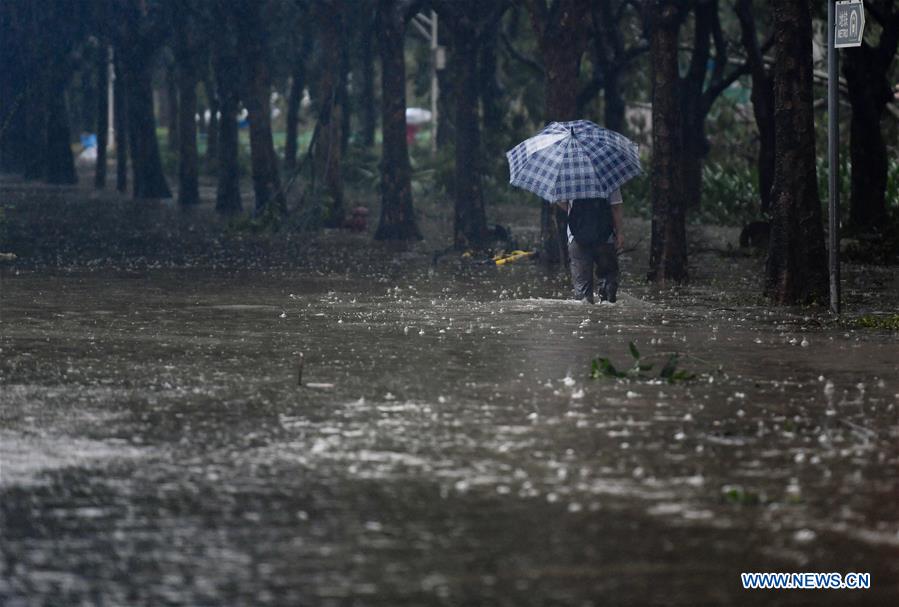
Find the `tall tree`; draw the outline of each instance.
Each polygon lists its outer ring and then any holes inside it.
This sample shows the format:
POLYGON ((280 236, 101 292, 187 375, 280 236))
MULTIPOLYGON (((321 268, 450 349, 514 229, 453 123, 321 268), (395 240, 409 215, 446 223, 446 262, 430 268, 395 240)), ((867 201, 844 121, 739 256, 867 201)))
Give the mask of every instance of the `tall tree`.
POLYGON ((197 144, 197 126, 195 118, 197 111, 197 92, 199 65, 205 55, 199 35, 203 29, 199 25, 199 8, 190 0, 173 0, 173 7, 178 15, 174 20, 174 45, 175 75, 178 92, 178 116, 175 122, 179 131, 177 139, 178 151, 178 202, 183 206, 191 206, 199 203, 199 181, 198 177, 199 163, 197 144))
POLYGON ((709 151, 709 144, 706 134, 705 125, 710 111, 718 97, 740 77, 749 71, 749 64, 743 63, 734 69, 728 70, 728 45, 722 29, 718 0, 706 0, 695 4, 694 13, 694 38, 692 55, 686 74, 681 80, 680 92, 681 132, 681 150, 679 155, 681 164, 682 194, 688 206, 698 207, 701 199, 703 162, 709 151), (714 55, 711 49, 714 43, 714 55))
POLYGON ((774 77, 776 144, 776 167, 773 191, 771 236, 768 255, 765 292, 776 304, 825 303, 828 296, 826 258, 820 201, 817 188, 813 102, 812 23, 808 0, 780 0, 774 8, 775 58, 774 77))
POLYGON ((312 33, 311 21, 305 13, 301 15, 300 38, 297 45, 297 50, 293 59, 290 87, 287 101, 286 124, 285 167, 289 172, 296 168, 298 145, 298 130, 300 109, 302 100, 307 83, 307 62, 312 49, 314 39, 312 33))
POLYGON ((270 102, 271 88, 268 51, 266 44, 267 36, 263 11, 268 6, 264 1, 231 4, 236 18, 237 39, 240 51, 241 74, 243 97, 249 115, 252 175, 255 199, 255 213, 267 212, 286 214, 286 200, 281 185, 277 158, 274 149, 271 125, 271 111, 270 102))
POLYGON ((752 0, 737 0, 736 10, 741 30, 741 40, 746 53, 752 79, 751 98, 755 120, 759 133, 759 147, 757 164, 761 204, 760 209, 763 214, 770 211, 775 168, 774 88, 771 71, 766 67, 763 50, 758 41, 756 18, 758 12, 753 6, 752 0))
MULTIPOLYGON (((66 98, 66 88, 71 75, 71 67, 63 64, 49 67, 48 84, 46 135, 46 179, 48 183, 59 184, 73 184, 77 182, 71 145, 71 136, 66 98)), ((66 59, 61 63, 69 63, 66 59)))
POLYGON ((493 8, 494 12, 488 14, 481 29, 477 68, 479 84, 478 89, 482 113, 482 125, 484 145, 484 152, 488 158, 504 158, 504 152, 508 142, 508 134, 504 122, 506 110, 503 103, 505 91, 500 79, 498 58, 503 16, 510 5, 499 1, 493 8))
MULTIPOLYGON (((490 74, 486 82, 480 79, 478 59, 485 42, 491 35, 495 37, 499 21, 508 6, 506 2, 497 2, 491 5, 475 0, 457 0, 450 2, 435 2, 438 9, 451 30, 453 42, 452 66, 455 104, 455 176, 453 192, 455 200, 454 211, 454 244, 458 249, 483 245, 488 235, 482 181, 484 170, 481 145, 481 129, 478 109, 479 89, 489 88, 494 75, 490 74)), ((486 104, 485 109, 490 110, 492 104, 486 104)))
MULTIPOLYGON (((207 142, 204 163, 207 169, 214 173, 218 156, 219 124, 220 113, 218 93, 214 84, 214 77, 210 75, 209 64, 203 66, 203 74, 202 79, 204 92, 208 105, 209 117, 207 129, 207 142)), ((205 116, 201 116, 201 121, 205 121, 205 116)))
POLYGON ((358 95, 361 118, 361 143, 366 148, 372 148, 375 143, 375 133, 377 126, 377 106, 375 96, 375 53, 374 44, 375 16, 376 6, 374 2, 370 1, 363 4, 361 8, 363 23, 359 39, 357 63, 360 67, 361 74, 358 95))
POLYGON ((47 182, 59 184, 73 184, 77 182, 71 145, 71 136, 67 98, 67 88, 75 66, 71 55, 77 40, 76 26, 64 6, 52 3, 38 9, 45 14, 46 20, 39 34, 46 36, 50 42, 47 46, 41 45, 46 54, 43 67, 48 96, 46 103, 46 169, 45 178, 47 182))
POLYGON ((679 33, 686 14, 684 3, 673 0, 651 0, 646 3, 645 13, 650 39, 650 52, 652 87, 652 150, 651 173, 652 218, 649 279, 661 283, 686 281, 688 277, 685 220, 686 206, 682 189, 681 168, 677 160, 680 153, 681 115, 681 79, 679 75, 678 56, 679 33))
POLYGON ((217 185, 216 194, 216 210, 223 214, 229 215, 241 212, 242 206, 240 187, 239 136, 237 117, 239 106, 239 95, 238 84, 234 76, 240 70, 236 40, 234 19, 228 0, 217 0, 213 8, 218 25, 213 31, 213 72, 219 106, 220 117, 218 123, 218 144, 216 164, 217 185))
POLYGON ((382 67, 382 94, 381 98, 383 143, 380 168, 381 176, 381 215, 375 238, 379 240, 399 240, 422 239, 416 222, 411 189, 411 174, 406 137, 406 99, 405 95, 406 79, 404 48, 404 39, 407 24, 413 13, 416 3, 412 0, 378 0, 377 17, 378 48, 382 67))
POLYGON ((326 212, 326 225, 335 226, 342 222, 344 213, 342 172, 343 122, 345 95, 343 91, 346 65, 344 60, 342 40, 345 34, 346 8, 344 0, 320 0, 315 3, 314 17, 318 27, 323 66, 319 71, 318 94, 318 112, 317 137, 314 148, 315 173, 323 179, 330 202, 326 212))
POLYGON ((118 12, 115 17, 117 25, 115 51, 122 69, 120 76, 123 80, 128 114, 127 123, 134 198, 171 198, 171 193, 163 172, 156 132, 156 124, 153 107, 152 76, 153 61, 167 37, 168 25, 165 12, 159 3, 130 1, 113 4, 118 12))
MULTIPOLYGON (((527 5, 543 60, 544 72, 544 118, 546 122, 574 120, 578 118, 578 100, 580 63, 587 44, 587 29, 590 13, 590 0, 527 0, 527 5)), ((568 258, 565 234, 565 216, 556 205, 545 204, 541 205, 541 236, 544 259, 553 264, 568 258)))
POLYGON ((107 165, 107 156, 109 124, 109 97, 108 93, 110 53, 107 45, 101 42, 96 50, 95 67, 97 82, 96 124, 97 144, 97 153, 94 182, 95 188, 102 189, 106 187, 107 165))
POLYGON ((625 99, 622 89, 623 79, 628 69, 632 67, 635 61, 650 49, 644 41, 636 41, 630 45, 627 44, 626 35, 628 25, 629 9, 639 9, 636 4, 628 0, 599 0, 592 4, 591 8, 590 49, 594 72, 593 78, 580 92, 578 98, 578 107, 581 112, 596 94, 602 91, 604 105, 604 127, 623 134, 627 132, 625 99))
POLYGON ((4 56, 1 71, 9 96, 1 105, 8 108, 0 118, 0 128, 5 140, 3 147, 5 155, 15 155, 3 164, 20 170, 26 179, 43 179, 51 183, 75 183, 77 179, 70 144, 70 131, 66 92, 74 67, 72 50, 83 33, 81 15, 71 15, 63 4, 55 2, 42 5, 27 3, 6 3, 1 7, 5 28, 2 33, 4 56), (22 141, 10 141, 13 136, 22 141))
MULTIPOLYGON (((166 145, 170 153, 177 154, 179 149, 178 142, 179 96, 177 59, 170 57, 166 51, 165 77, 164 82, 165 102, 162 106, 161 121, 165 126, 167 131, 166 145)), ((176 25, 181 19, 180 14, 174 21, 176 25)))
POLYGON ((121 61, 113 49, 114 59, 113 84, 113 114, 116 161, 116 190, 121 193, 127 192, 128 182, 128 106, 124 83, 124 79, 121 61))
POLYGON ((894 98, 889 77, 899 44, 899 3, 888 0, 864 2, 868 13, 881 29, 878 44, 874 45, 865 39, 860 47, 844 50, 843 73, 847 82, 848 95, 852 110, 850 131, 851 191, 849 225, 862 231, 883 226, 887 217, 886 194, 889 155, 882 133, 881 122, 886 106, 894 98))
POLYGON ((0 170, 16 173, 24 173, 27 155, 26 144, 28 138, 25 123, 28 93, 30 82, 28 78, 28 67, 26 59, 26 40, 23 10, 23 5, 4 1, 0 6, 0 30, 3 34, 0 38, 0 55, 4 59, 3 67, 0 71, 0 170))

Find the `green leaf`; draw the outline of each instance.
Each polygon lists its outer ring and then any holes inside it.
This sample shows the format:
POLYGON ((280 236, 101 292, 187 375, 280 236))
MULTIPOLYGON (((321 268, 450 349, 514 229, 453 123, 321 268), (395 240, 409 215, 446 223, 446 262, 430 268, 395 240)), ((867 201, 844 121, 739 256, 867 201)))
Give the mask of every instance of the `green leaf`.
POLYGON ((651 371, 654 366, 654 364, 639 364, 638 367, 639 370, 645 372, 651 371))
POLYGON ((608 358, 598 358, 593 360, 591 368, 591 378, 595 379, 613 377, 618 378, 626 376, 617 370, 608 358))
POLYGON ((668 379, 675 373, 677 366, 678 358, 678 354, 672 354, 660 372, 660 377, 664 379, 668 379))
POLYGON ((639 360, 640 356, 640 354, 634 342, 629 342, 629 349, 630 353, 635 360, 639 360))
POLYGON ((668 383, 674 383, 678 382, 689 381, 695 379, 696 375, 685 370, 677 370, 671 374, 668 378, 668 383))

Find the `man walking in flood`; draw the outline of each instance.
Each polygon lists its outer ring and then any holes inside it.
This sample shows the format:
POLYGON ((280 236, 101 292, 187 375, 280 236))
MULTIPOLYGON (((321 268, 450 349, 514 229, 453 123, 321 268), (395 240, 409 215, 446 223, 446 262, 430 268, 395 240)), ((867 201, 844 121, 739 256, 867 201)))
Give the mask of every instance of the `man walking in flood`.
POLYGON ((623 246, 621 186, 642 172, 638 146, 624 136, 587 120, 578 120, 567 122, 552 122, 536 135, 520 143, 506 153, 510 169, 510 184, 535 193, 548 203, 560 205, 568 214, 568 244, 575 298, 594 304, 594 267, 598 270, 600 282, 600 301, 616 302, 619 283, 617 253, 623 246))
POLYGON ((594 271, 599 280, 599 300, 616 303, 619 283, 619 269, 617 255, 623 247, 623 216, 621 190, 616 190, 607 198, 587 198, 557 203, 568 213, 568 243, 574 298, 587 303, 594 303, 594 271))

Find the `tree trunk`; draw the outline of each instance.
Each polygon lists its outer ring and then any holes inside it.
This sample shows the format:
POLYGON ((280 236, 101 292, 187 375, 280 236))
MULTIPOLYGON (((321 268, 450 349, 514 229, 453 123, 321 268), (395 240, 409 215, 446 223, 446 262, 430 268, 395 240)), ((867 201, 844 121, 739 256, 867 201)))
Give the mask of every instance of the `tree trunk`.
POLYGON ((757 163, 760 199, 760 211, 764 214, 770 213, 771 208, 776 156, 775 151, 774 94, 773 82, 769 75, 759 74, 753 76, 751 98, 755 120, 759 133, 759 147, 757 163))
POLYGON ((178 201, 182 206, 191 206, 199 203, 197 134, 196 115, 197 96, 196 92, 197 80, 188 61, 179 63, 177 70, 179 101, 177 123, 179 128, 178 139, 178 172, 179 178, 178 201))
POLYGON ((113 100, 113 113, 116 159, 116 188, 118 192, 123 193, 127 192, 128 185, 128 122, 127 117, 128 111, 125 91, 123 70, 121 68, 121 60, 117 57, 114 63, 113 100))
POLYGON ((298 132, 299 114, 306 83, 305 55, 297 59, 292 76, 287 103, 286 124, 285 166, 288 171, 293 171, 296 167, 298 147, 298 132))
MULTIPOLYGON (((889 154, 881 133, 881 120, 885 106, 879 91, 881 82, 863 66, 863 53, 845 52, 846 62, 845 72, 852 110, 850 132, 851 186, 849 224, 853 229, 864 230, 883 227, 887 218, 886 207, 886 192, 889 154)), ((891 93, 887 87, 886 93, 891 93)))
POLYGON ((338 39, 340 48, 340 69, 338 85, 338 102, 341 110, 340 141, 341 156, 345 153, 349 146, 351 131, 352 114, 353 110, 352 101, 349 92, 349 80, 351 67, 349 45, 354 42, 349 38, 350 34, 344 22, 338 39))
POLYGON ((96 66, 97 88, 96 120, 97 152, 94 181, 95 188, 102 189, 106 187, 107 162, 109 103, 108 89, 109 81, 109 49, 102 43, 97 52, 96 66))
POLYGON ((238 103, 238 93, 232 76, 238 69, 236 57, 223 53, 215 59, 215 77, 217 84, 217 95, 220 106, 220 118, 218 122, 218 142, 216 210, 224 214, 236 214, 242 212, 240 186, 239 147, 239 134, 237 121, 238 103))
POLYGON ((881 129, 881 120, 886 106, 893 98, 889 73, 899 45, 899 15, 891 10, 886 15, 879 17, 885 20, 878 44, 875 48, 865 42, 858 48, 846 49, 844 67, 849 99, 852 108, 850 140, 851 171, 850 227, 860 230, 870 230, 882 227, 887 219, 886 193, 888 166, 888 153, 881 129))
POLYGON ((53 71, 49 74, 50 83, 49 87, 50 95, 47 104, 46 147, 46 182, 53 184, 73 184, 77 183, 73 156, 71 148, 69 118, 66 100, 66 85, 69 75, 65 67, 57 65, 46 68, 53 71))
POLYGON ((760 211, 764 214, 770 213, 775 166, 775 139, 773 82, 767 69, 758 42, 752 4, 752 0, 739 0, 736 6, 737 14, 740 22, 742 43, 747 54, 751 70, 752 85, 751 98, 755 120, 759 133, 759 148, 757 164, 759 177, 760 211))
POLYGON ((498 71, 499 35, 502 20, 498 19, 488 24, 482 35, 478 50, 478 79, 475 88, 479 91, 483 117, 484 151, 488 158, 503 158, 508 137, 504 124, 505 108, 502 103, 503 91, 497 76, 498 71))
POLYGON ((342 159, 343 95, 341 91, 343 76, 343 57, 341 39, 343 31, 343 0, 332 0, 316 4, 317 11, 316 18, 320 27, 319 34, 324 66, 320 71, 319 87, 320 103, 318 118, 318 138, 314 149, 316 174, 323 179, 328 195, 330 204, 325 214, 325 225, 332 227, 338 226, 344 218, 341 166, 342 159))
POLYGON ((46 175, 47 157, 46 149, 47 135, 46 131, 49 95, 46 84, 41 74, 30 74, 29 79, 30 88, 26 97, 26 104, 24 109, 26 138, 24 147, 25 158, 24 179, 29 180, 40 180, 46 175))
POLYGON ((680 140, 680 195, 688 208, 699 208, 701 201, 703 161, 708 152, 708 145, 705 134, 705 124, 708 108, 703 97, 710 58, 710 38, 713 21, 717 18, 718 2, 714 1, 699 5, 695 9, 693 49, 689 68, 685 76, 680 79, 679 91, 681 119, 679 136, 680 140))
POLYGON ((681 170, 677 158, 681 152, 679 136, 681 132, 680 81, 678 62, 678 43, 681 21, 677 7, 668 3, 650 8, 651 29, 650 52, 652 87, 652 159, 651 163, 652 217, 649 280, 663 284, 686 281, 688 277, 685 220, 685 202, 681 190, 681 170))
POLYGON ((150 84, 150 67, 133 62, 125 75, 125 89, 128 96, 128 136, 131 155, 131 174, 133 182, 133 193, 135 198, 171 198, 172 194, 162 170, 162 161, 159 155, 159 143, 156 138, 156 121, 153 115, 153 90, 150 84))
MULTIPOLYGON (((208 102, 210 118, 207 128, 207 142, 204 163, 207 170, 214 173, 216 170, 216 163, 218 152, 219 130, 219 116, 220 110, 219 106, 218 95, 213 84, 212 80, 207 73, 204 77, 203 82, 204 91, 208 102)), ((205 116, 201 114, 201 121, 205 121, 205 116)))
POLYGON ((269 210, 279 215, 286 213, 286 200, 281 185, 277 159, 274 149, 271 127, 270 86, 267 57, 265 25, 262 18, 261 7, 258 3, 235 5, 243 82, 244 100, 249 114, 252 175, 255 198, 255 211, 257 215, 269 210))
POLYGON ((132 164, 133 196, 137 199, 171 198, 172 196, 164 175, 156 135, 149 57, 143 56, 139 48, 128 49, 128 55, 123 62, 125 69, 125 89, 127 97, 129 150, 132 164))
MULTIPOLYGON (((438 107, 439 121, 437 127, 437 149, 444 149, 449 145, 453 145, 455 138, 454 102, 455 96, 455 87, 449 69, 441 69, 437 74, 439 94, 438 101, 438 107)), ((452 47, 445 45, 447 54, 451 56, 454 52, 452 47)), ((451 41, 450 37, 445 37, 451 41)))
POLYGON ((26 116, 28 81, 23 40, 26 36, 16 15, 18 8, 9 3, 2 3, 0 7, 0 42, 0 57, 4 58, 3 69, 0 69, 0 123, 0 170, 23 174, 27 157, 25 143, 27 135, 25 124, 26 116))
POLYGON ((176 154, 179 148, 178 143, 178 128, 179 108, 177 68, 171 64, 166 67, 165 76, 165 105, 164 122, 167 128, 167 144, 169 152, 176 154))
POLYGON ((454 244, 459 250, 471 246, 477 247, 483 244, 487 237, 486 215, 481 184, 482 173, 480 127, 478 112, 478 74, 477 69, 478 41, 472 20, 474 16, 470 15, 458 20, 453 26, 453 56, 452 60, 454 76, 456 109, 455 184, 454 244))
POLYGON ((774 6, 775 30, 775 56, 774 77, 776 144, 776 167, 773 194, 771 235, 767 263, 766 295, 779 304, 806 304, 814 302, 825 304, 828 299, 828 279, 820 201, 817 188, 813 102, 812 23, 807 0, 781 0, 774 6))
POLYGON ((381 168, 381 213, 379 226, 375 235, 377 240, 399 240, 422 239, 415 219, 411 188, 411 171, 408 154, 405 114, 406 106, 405 91, 406 81, 404 51, 405 20, 402 8, 397 0, 378 0, 378 45, 382 66, 382 94, 381 98, 383 138, 381 168))
POLYGON ((604 108, 604 119, 606 128, 623 134, 627 134, 626 109, 626 104, 621 89, 619 70, 615 69, 606 74, 604 82, 603 92, 604 108))
POLYGON ((361 34, 359 60, 361 64, 361 79, 359 95, 359 100, 361 116, 361 135, 362 145, 366 148, 372 148, 375 143, 375 133, 377 126, 377 114, 375 94, 375 75, 373 38, 374 34, 374 23, 366 22, 363 26, 361 34))
MULTIPOLYGON (((529 7, 531 18, 543 59, 545 77, 544 84, 544 122, 577 120, 578 116, 578 101, 580 61, 587 44, 587 19, 590 14, 589 0, 558 0, 554 11, 548 12, 543 0, 530 0, 529 7)), ((555 206, 550 207, 544 204, 541 213, 541 239, 544 259, 550 263, 567 262, 566 215, 555 206)))

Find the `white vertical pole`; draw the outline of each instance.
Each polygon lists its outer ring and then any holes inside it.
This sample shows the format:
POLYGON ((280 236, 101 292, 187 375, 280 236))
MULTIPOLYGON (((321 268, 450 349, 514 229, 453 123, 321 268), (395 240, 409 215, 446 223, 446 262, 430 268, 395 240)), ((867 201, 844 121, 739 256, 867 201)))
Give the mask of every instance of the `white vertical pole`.
POLYGON ((437 148, 438 113, 438 106, 439 88, 437 72, 438 34, 438 17, 436 11, 431 11, 431 34, 430 38, 431 58, 431 112, 432 116, 431 133, 431 150, 432 154, 436 154, 437 148))

